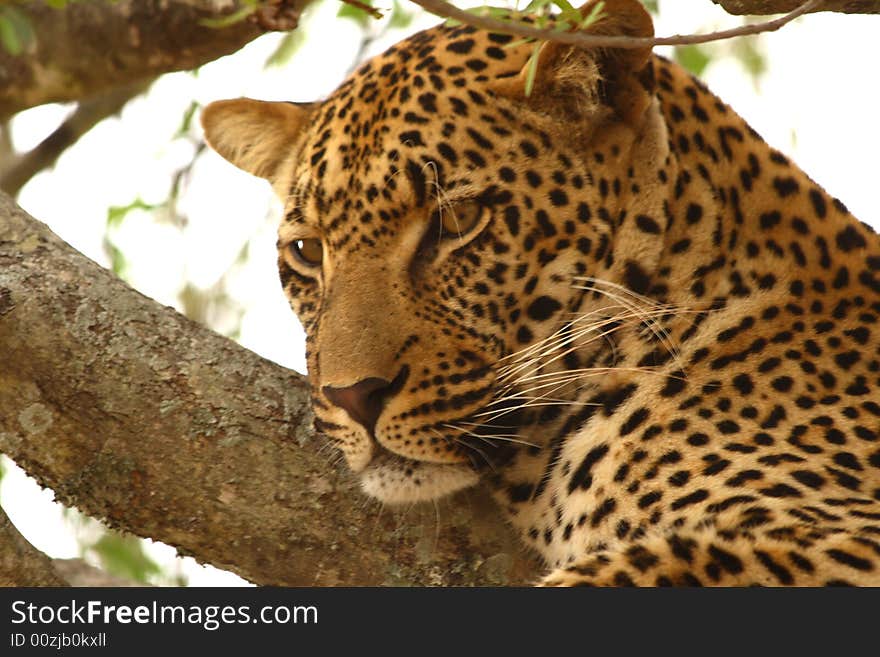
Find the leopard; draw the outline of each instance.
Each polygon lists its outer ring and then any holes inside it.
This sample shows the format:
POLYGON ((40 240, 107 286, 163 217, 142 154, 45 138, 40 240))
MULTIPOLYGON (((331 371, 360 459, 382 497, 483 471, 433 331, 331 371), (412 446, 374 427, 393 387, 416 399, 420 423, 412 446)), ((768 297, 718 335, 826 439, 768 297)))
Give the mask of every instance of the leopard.
POLYGON ((653 20, 637 0, 607 0, 580 7, 585 35, 644 38, 628 48, 526 41, 464 24, 440 24, 406 38, 361 65, 324 101, 292 103, 239 98, 212 102, 201 115, 206 140, 222 157, 246 172, 268 180, 283 205, 277 244, 281 286, 304 329, 315 427, 338 452, 366 495, 388 506, 433 501, 479 484, 494 498, 499 512, 545 564, 544 586, 880 586, 880 238, 683 67, 642 45, 654 35, 653 20))

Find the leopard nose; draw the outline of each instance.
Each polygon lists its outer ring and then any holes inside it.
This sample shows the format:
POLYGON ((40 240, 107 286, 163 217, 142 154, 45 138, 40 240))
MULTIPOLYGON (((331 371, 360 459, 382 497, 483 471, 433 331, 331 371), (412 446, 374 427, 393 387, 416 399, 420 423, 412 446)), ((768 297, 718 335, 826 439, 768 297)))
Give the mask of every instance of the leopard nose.
POLYGON ((331 403, 344 409, 352 419, 359 423, 372 433, 384 406, 384 402, 391 390, 392 382, 382 378, 371 377, 366 378, 351 386, 340 388, 329 386, 323 386, 322 391, 324 395, 331 403))

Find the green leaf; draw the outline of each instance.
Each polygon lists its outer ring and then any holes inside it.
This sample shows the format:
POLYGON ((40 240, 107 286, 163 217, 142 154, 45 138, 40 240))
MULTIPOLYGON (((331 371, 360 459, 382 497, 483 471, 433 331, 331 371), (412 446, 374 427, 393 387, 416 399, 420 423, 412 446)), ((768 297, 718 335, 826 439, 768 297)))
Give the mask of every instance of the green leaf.
POLYGON ((118 277, 125 280, 129 269, 129 263, 123 252, 109 239, 105 238, 103 242, 103 248, 110 260, 110 270, 118 277))
POLYGON ((659 11, 658 4, 658 0, 641 0, 646 9, 651 13, 656 15, 659 11))
POLYGON ((11 56, 19 56, 22 52, 23 48, 13 24, 9 21, 5 15, 0 14, 0 44, 11 56))
POLYGON ((231 14, 214 18, 204 18, 197 21, 203 26, 211 28, 220 28, 235 24, 242 21, 255 12, 258 7, 256 4, 247 4, 231 14))
POLYGON ((107 227, 111 229, 118 228, 129 213, 134 210, 140 210, 151 211, 157 209, 162 206, 154 204, 149 204, 138 198, 125 206, 112 206, 108 208, 106 223, 107 227))
POLYGON ((389 28, 404 28, 409 27, 415 15, 414 12, 407 11, 403 4, 395 0, 394 0, 390 16, 389 23, 389 28))
POLYGON ((306 39, 304 30, 296 30, 291 32, 286 33, 276 48, 268 58, 265 63, 265 67, 274 67, 283 66, 290 62, 292 58, 303 44, 306 39))
POLYGON ((528 67, 525 88, 525 96, 528 97, 531 95, 534 85, 535 78, 537 73, 537 67, 541 43, 536 43, 528 62, 528 67))
MULTIPOLYGON (((367 11, 359 7, 345 3, 344 2, 337 13, 337 18, 349 18, 355 21, 362 27, 367 25, 374 17, 367 11)), ((362 0, 366 6, 372 6, 372 0, 362 0)))
POLYGON ((750 75, 755 83, 767 71, 767 63, 764 54, 759 48, 760 42, 756 39, 745 38, 736 40, 733 46, 733 54, 744 68, 750 75))
POLYGON ((579 28, 581 29, 585 29, 601 19, 604 15, 604 1, 600 1, 592 8, 590 12, 580 23, 579 28))
POLYGON ((131 536, 124 536, 115 532, 107 532, 86 549, 97 556, 103 568, 114 575, 144 583, 148 583, 149 577, 161 574, 161 568, 145 553, 141 539, 131 536))
POLYGON ((536 39, 532 37, 525 37, 520 39, 515 40, 503 45, 502 48, 517 48, 528 43, 533 43, 536 39))
POLYGON ((35 35, 29 19, 25 13, 15 7, 6 5, 0 5, 0 44, 11 56, 17 56, 32 47, 35 42, 35 35))
POLYGON ((676 46, 674 49, 674 59, 692 73, 697 76, 701 75, 711 61, 711 57, 704 48, 696 45, 686 45, 684 46, 676 46))
POLYGON ((572 26, 576 26, 580 23, 582 18, 580 12, 576 9, 566 0, 553 0, 554 4, 560 9, 562 18, 572 26))
POLYGON ((181 138, 186 136, 189 132, 193 118, 200 105, 197 101, 193 100, 184 112, 179 126, 173 138, 181 138))

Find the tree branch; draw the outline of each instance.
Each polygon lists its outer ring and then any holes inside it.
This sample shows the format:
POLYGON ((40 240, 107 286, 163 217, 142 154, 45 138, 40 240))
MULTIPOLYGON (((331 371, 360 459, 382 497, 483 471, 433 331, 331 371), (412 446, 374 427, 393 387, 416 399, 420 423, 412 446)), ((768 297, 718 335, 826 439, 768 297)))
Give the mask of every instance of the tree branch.
POLYGON ((16 196, 23 185, 39 172, 52 166, 61 154, 100 121, 119 112, 130 99, 145 91, 152 81, 146 81, 115 88, 96 97, 81 101, 72 115, 68 118, 35 148, 28 152, 4 161, 0 158, 0 188, 12 196, 16 196))
POLYGON ((767 22, 750 24, 727 30, 698 35, 679 35, 649 38, 621 36, 606 36, 574 31, 562 31, 552 28, 536 28, 526 24, 494 18, 488 15, 462 10, 442 0, 410 0, 429 12, 438 16, 492 31, 511 34, 522 37, 553 41, 587 47, 612 47, 632 49, 665 45, 690 45, 755 34, 777 30, 801 15, 818 9, 824 0, 808 0, 799 4, 794 10, 784 16, 767 22))
MULTIPOLYGON (((798 7, 802 0, 711 0, 716 4, 720 5, 728 13, 736 15, 764 15, 788 12, 798 7)), ((820 5, 811 11, 829 11, 845 13, 870 14, 880 13, 880 0, 824 0, 820 5)))
POLYGON ((207 27, 201 21, 231 14, 240 4, 238 0, 121 0, 117 2, 69 2, 63 10, 52 9, 41 0, 31 0, 18 8, 26 13, 37 36, 35 48, 26 54, 14 57, 0 47, 0 121, 24 109, 49 102, 64 102, 94 96, 114 87, 144 81, 166 72, 191 69, 235 51, 269 29, 295 27, 296 19, 308 0, 272 0, 267 7, 255 13, 251 18, 220 28, 207 27))
POLYGON ((13 586, 67 586, 67 582, 60 577, 53 566, 53 562, 44 554, 33 547, 16 529, 9 520, 4 511, 0 507, 0 586, 6 587, 13 586))
POLYGON ((71 559, 53 559, 52 564, 55 570, 70 586, 81 587, 141 587, 145 585, 137 581, 115 576, 91 565, 81 559, 75 558, 71 559))
POLYGON ((350 476, 327 463, 331 457, 312 433, 306 382, 302 376, 271 363, 137 293, 61 241, 0 193, 0 422, 0 448, 43 485, 52 487, 59 501, 106 520, 111 526, 169 543, 205 562, 231 570, 257 583, 283 585, 478 584, 525 583, 538 571, 483 491, 472 491, 434 507, 409 509, 401 515, 366 504, 350 476))

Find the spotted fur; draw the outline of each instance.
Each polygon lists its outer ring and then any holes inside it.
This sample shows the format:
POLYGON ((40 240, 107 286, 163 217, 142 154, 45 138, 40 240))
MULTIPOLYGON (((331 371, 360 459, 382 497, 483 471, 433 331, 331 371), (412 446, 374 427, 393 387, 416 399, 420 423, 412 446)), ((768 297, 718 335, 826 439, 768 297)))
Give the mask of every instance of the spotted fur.
MULTIPOLYGON (((684 69, 645 50, 582 50, 550 43, 541 48, 535 92, 524 95, 528 46, 512 46, 510 36, 442 25, 417 34, 363 65, 325 101, 308 106, 241 100, 213 103, 202 118, 211 144, 237 166, 270 180, 286 205, 278 240, 281 282, 305 328, 317 426, 343 454, 369 494, 388 503, 429 500, 484 480, 521 536, 554 568, 544 582, 553 585, 748 585, 880 584, 880 239, 684 69)), ((604 34, 651 35, 651 20, 635 0, 606 1, 605 18, 589 29, 604 34)))

